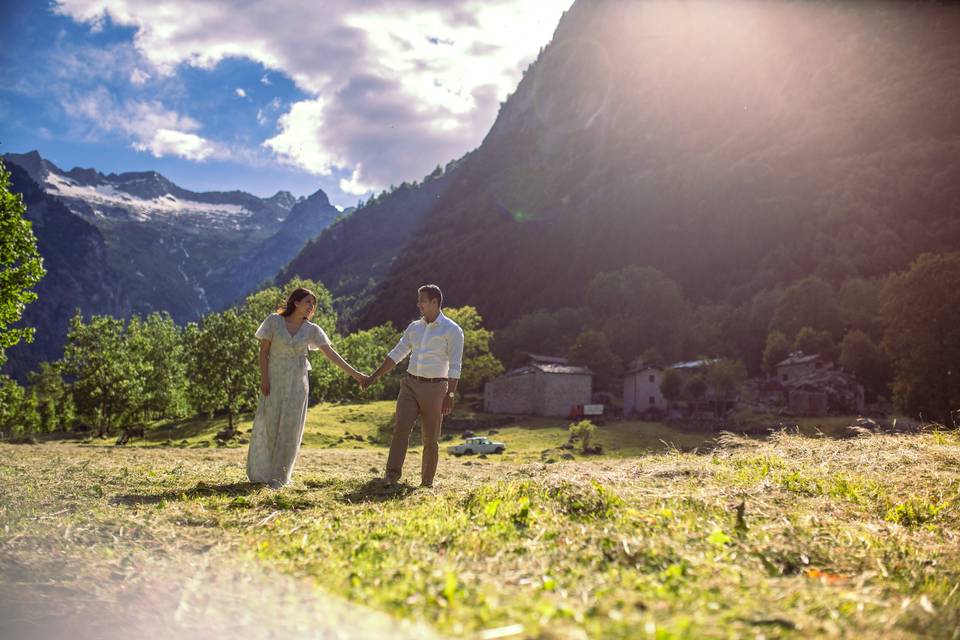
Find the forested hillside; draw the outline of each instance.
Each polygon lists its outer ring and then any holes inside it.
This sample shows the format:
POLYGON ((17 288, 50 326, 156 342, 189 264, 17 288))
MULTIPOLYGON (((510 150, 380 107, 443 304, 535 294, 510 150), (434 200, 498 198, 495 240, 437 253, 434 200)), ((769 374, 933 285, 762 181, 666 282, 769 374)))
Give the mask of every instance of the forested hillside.
MULTIPOLYGON (((363 328, 389 320, 402 324, 413 313, 411 292, 424 281, 440 283, 452 305, 473 304, 506 339, 524 317, 542 318, 569 307, 585 318, 568 333, 574 337, 586 325, 605 327, 596 310, 643 313, 654 302, 645 297, 678 287, 681 304, 665 304, 658 322, 683 335, 616 337, 617 327, 606 326, 609 340, 626 360, 653 346, 669 357, 702 352, 729 353, 758 368, 768 331, 779 327, 791 341, 803 325, 830 331, 838 341, 846 329, 861 328, 879 340, 876 315, 881 277, 906 267, 920 253, 960 249, 960 40, 960 8, 952 4, 909 2, 894 3, 624 2, 577 2, 562 19, 554 37, 505 104, 484 143, 457 166, 455 180, 426 199, 433 180, 381 196, 375 205, 362 207, 302 253, 280 278, 297 274, 327 282, 335 296, 355 295, 352 325, 363 328), (606 301, 596 276, 633 266, 656 269, 649 288, 628 277, 620 294, 606 301), (360 230, 377 227, 384 211, 391 211, 390 224, 408 230, 382 244, 360 230), (375 246, 376 263, 346 260, 375 246)), ((554 352, 570 347, 570 335, 555 341, 554 352)))

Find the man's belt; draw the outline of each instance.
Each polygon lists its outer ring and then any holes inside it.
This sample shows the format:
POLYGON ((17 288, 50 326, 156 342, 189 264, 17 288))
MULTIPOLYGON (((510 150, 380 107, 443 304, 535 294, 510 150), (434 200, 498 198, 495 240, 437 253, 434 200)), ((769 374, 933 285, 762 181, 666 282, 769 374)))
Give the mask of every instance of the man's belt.
POLYGON ((419 381, 424 382, 431 382, 429 383, 438 382, 444 382, 448 380, 447 378, 434 378, 418 376, 408 372, 407 375, 419 381))

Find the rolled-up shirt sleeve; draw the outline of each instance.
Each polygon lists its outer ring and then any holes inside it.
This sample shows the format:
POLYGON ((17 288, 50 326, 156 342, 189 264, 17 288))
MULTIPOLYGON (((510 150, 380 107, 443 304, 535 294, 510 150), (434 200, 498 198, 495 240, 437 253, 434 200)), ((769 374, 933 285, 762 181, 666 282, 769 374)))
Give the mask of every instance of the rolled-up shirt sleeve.
POLYGON ((390 352, 388 356, 395 364, 399 364, 411 352, 412 348, 409 336, 410 330, 409 326, 402 335, 396 346, 390 352))
POLYGON ((449 336, 449 370, 448 377, 454 379, 459 379, 461 376, 463 351, 464 345, 464 335, 462 329, 457 325, 449 336))

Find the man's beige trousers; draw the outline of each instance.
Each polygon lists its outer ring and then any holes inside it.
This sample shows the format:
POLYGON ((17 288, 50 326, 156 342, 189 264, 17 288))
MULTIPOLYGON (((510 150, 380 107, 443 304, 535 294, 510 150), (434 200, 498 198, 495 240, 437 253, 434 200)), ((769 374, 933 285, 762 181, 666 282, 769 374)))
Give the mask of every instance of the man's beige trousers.
POLYGON ((403 379, 398 397, 396 411, 396 422, 386 468, 386 480, 395 481, 400 479, 408 445, 409 435, 418 415, 421 417, 421 433, 423 444, 421 471, 421 484, 432 485, 438 463, 443 401, 448 389, 447 380, 431 382, 422 381, 406 374, 403 379))

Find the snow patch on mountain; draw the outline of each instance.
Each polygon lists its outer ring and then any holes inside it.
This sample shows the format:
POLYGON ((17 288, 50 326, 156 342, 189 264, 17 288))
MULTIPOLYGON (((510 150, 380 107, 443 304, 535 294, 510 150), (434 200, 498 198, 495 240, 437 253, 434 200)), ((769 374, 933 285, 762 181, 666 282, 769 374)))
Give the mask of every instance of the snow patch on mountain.
MULTIPOLYGON (((150 199, 138 198, 120 190, 111 184, 83 185, 67 176, 52 172, 47 175, 43 186, 50 194, 64 198, 69 205, 71 200, 83 201, 93 210, 95 217, 116 217, 116 209, 122 209, 124 218, 145 222, 182 220, 222 229, 240 229, 249 225, 248 219, 254 214, 241 205, 207 203, 181 199, 171 194, 167 194, 150 199)), ((83 215, 86 211, 78 210, 78 214, 83 215)))

